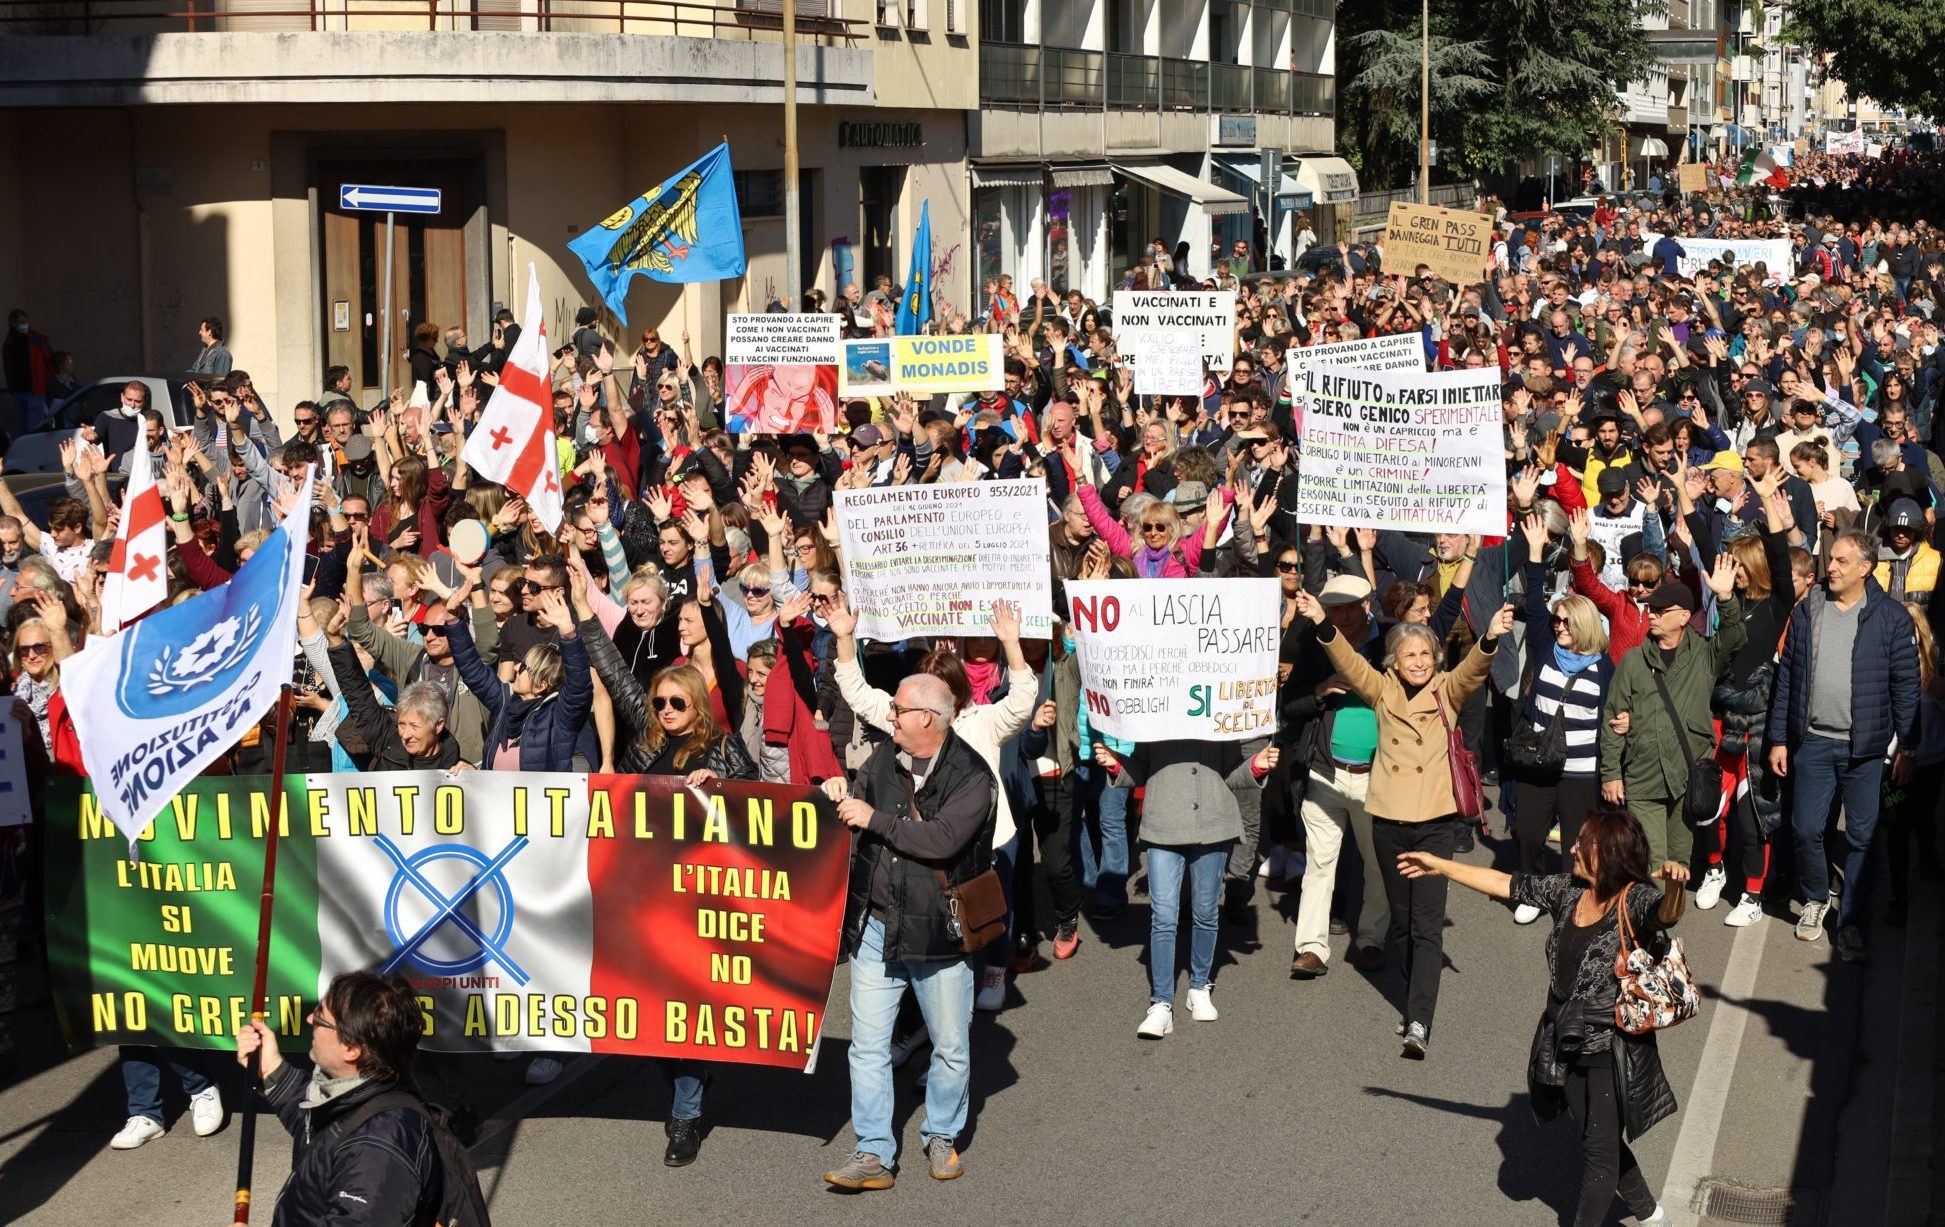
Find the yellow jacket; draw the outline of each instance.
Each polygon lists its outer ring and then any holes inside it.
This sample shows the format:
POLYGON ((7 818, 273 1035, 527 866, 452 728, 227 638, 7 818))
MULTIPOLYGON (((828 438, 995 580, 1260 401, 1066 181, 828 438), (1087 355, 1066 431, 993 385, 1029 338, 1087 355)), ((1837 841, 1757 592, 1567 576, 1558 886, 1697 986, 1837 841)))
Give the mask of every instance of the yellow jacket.
MULTIPOLYGON (((1905 597, 1922 608, 1928 607, 1932 592, 1939 578, 1941 559, 1939 552, 1929 544, 1921 542, 1906 567, 1904 578, 1905 597)), ((1873 573, 1878 583, 1887 593, 1892 591, 1892 559, 1881 559, 1873 573)))

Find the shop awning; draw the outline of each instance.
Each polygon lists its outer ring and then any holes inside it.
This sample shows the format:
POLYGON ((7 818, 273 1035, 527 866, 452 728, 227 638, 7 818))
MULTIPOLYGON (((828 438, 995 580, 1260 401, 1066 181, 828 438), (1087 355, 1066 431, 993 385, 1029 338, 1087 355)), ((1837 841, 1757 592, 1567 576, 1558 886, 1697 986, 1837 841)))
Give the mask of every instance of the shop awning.
POLYGON ((1664 141, 1656 137, 1648 136, 1641 139, 1637 155, 1646 158, 1656 158, 1668 156, 1668 147, 1664 141))
POLYGON ((1295 176, 1301 188, 1309 192, 1319 204, 1341 204, 1354 203, 1361 192, 1356 171, 1342 158, 1324 155, 1297 155, 1298 164, 1295 176))
MULTIPOLYGON (((1276 201, 1277 207, 1284 209, 1308 209, 1314 206, 1310 195, 1302 189, 1295 178, 1287 173, 1280 174, 1276 201)), ((1240 157, 1218 157, 1215 161, 1226 170, 1241 176, 1257 187, 1261 187, 1261 161, 1240 157)))
POLYGON ((975 163, 971 166, 974 187, 985 188, 1014 187, 1044 187, 1046 174, 1044 166, 1037 162, 1027 163, 1005 163, 985 164, 975 163))
POLYGON ((1208 215, 1217 216, 1249 213, 1251 204, 1245 197, 1215 186, 1161 162, 1117 162, 1112 164, 1115 171, 1169 194, 1185 198, 1202 207, 1208 215))
POLYGON ((1059 189, 1067 189, 1087 187, 1111 187, 1113 183, 1113 170, 1106 162, 1061 165, 1056 163, 1051 169, 1052 186, 1059 189))

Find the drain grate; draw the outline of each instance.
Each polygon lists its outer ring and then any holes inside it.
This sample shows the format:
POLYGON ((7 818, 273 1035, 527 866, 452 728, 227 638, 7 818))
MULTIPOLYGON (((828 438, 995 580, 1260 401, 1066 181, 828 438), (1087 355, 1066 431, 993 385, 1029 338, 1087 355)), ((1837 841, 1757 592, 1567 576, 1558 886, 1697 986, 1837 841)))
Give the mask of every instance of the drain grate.
POLYGON ((1809 1227, 1822 1221, 1818 1193, 1814 1190, 1759 1187, 1717 1177, 1707 1177, 1699 1181, 1690 1209, 1704 1218, 1763 1227, 1809 1227))

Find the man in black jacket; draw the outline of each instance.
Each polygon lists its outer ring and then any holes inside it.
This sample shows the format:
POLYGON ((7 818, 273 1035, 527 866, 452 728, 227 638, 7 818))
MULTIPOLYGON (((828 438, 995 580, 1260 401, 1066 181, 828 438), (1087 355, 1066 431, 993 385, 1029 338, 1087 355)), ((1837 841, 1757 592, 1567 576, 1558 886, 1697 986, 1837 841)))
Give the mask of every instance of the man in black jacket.
POLYGON ((238 1060, 246 1067, 260 1053, 261 1093, 293 1137, 291 1173, 276 1203, 271 1227, 301 1227, 312 1223, 433 1224, 444 1195, 443 1171, 426 1114, 403 1106, 362 1114, 359 1106, 411 1082, 412 1064, 422 1032, 421 1010, 414 991, 403 979, 359 971, 337 976, 310 1017, 313 1068, 308 1077, 283 1059, 274 1029, 262 1018, 252 1018, 238 1034, 238 1060))
POLYGON ((960 919, 948 905, 943 888, 970 882, 991 867, 999 788, 993 772, 978 752, 952 732, 955 701, 945 682, 932 674, 912 674, 899 685, 891 709, 893 740, 880 743, 860 773, 854 794, 840 775, 824 783, 844 823, 859 832, 851 868, 843 943, 851 958, 851 1117, 858 1143, 852 1159, 823 1178, 838 1187, 854 1190, 891 1188, 897 1148, 890 1040, 900 1001, 909 986, 919 1005, 934 1048, 926 1085, 925 1148, 934 1179, 951 1180, 964 1172, 955 1144, 969 1108, 971 1022, 975 979, 970 960, 960 949, 960 919))

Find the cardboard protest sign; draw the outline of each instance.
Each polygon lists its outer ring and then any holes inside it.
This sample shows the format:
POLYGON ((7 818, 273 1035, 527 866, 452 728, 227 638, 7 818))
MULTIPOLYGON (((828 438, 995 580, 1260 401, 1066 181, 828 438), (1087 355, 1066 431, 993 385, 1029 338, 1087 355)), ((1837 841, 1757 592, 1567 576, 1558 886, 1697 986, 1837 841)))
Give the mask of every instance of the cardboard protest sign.
POLYGON ((1678 167, 1680 191, 1685 194, 1696 192, 1706 192, 1709 187, 1709 168, 1703 163, 1683 163, 1678 167))
POLYGON ((1197 579, 1066 582, 1065 589, 1090 725, 1113 736, 1140 742, 1174 739, 1237 741, 1268 735, 1275 731, 1278 645, 1281 637, 1279 584, 1273 579, 1197 579))
POLYGON ((1390 207, 1383 245, 1386 272, 1410 274, 1421 264, 1435 275, 1453 284, 1476 284, 1484 279, 1492 242, 1492 217, 1474 212, 1394 201, 1390 207))
POLYGON ((996 334, 981 333, 949 336, 905 336, 844 341, 840 388, 844 397, 889 395, 900 392, 923 396, 935 393, 978 392, 1001 389, 1004 379, 1003 338, 996 334))
POLYGON ((860 637, 891 642, 918 636, 980 636, 990 634, 987 621, 992 601, 1005 600, 1019 607, 1024 637, 1049 639, 1053 618, 1046 482, 1036 478, 837 491, 834 498, 842 544, 845 587, 858 613, 860 637))
POLYGON ((1377 372, 1320 363, 1305 370, 1301 384, 1307 407, 1299 481, 1298 521, 1407 531, 1504 534, 1506 526, 1506 481, 1502 431, 1501 374, 1496 366, 1447 372, 1377 372))
POLYGON ((839 317, 826 313, 729 314, 725 337, 725 428, 734 433, 832 432, 837 429, 838 367, 842 354, 839 317))
MULTIPOLYGON (((1116 291, 1112 297, 1115 334, 1119 340, 1129 334, 1145 334, 1188 329, 1200 335, 1202 356, 1211 371, 1229 371, 1235 345, 1236 296, 1234 291, 1116 291)), ((1140 354, 1123 340, 1119 346, 1119 352, 1138 368, 1140 354)))
POLYGON ((1121 343, 1143 356, 1134 366, 1134 390, 1137 395, 1172 396, 1201 396, 1204 389, 1203 342, 1196 333, 1184 331, 1150 331, 1121 334, 1121 343))

